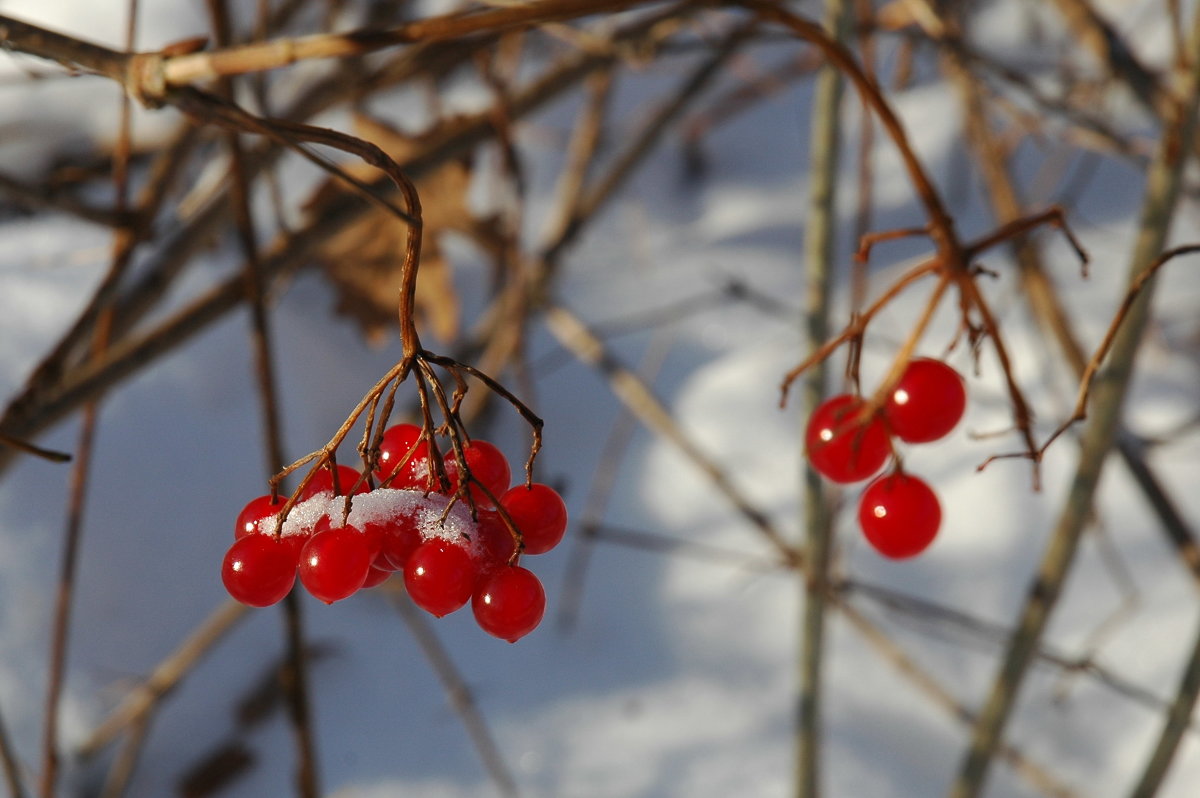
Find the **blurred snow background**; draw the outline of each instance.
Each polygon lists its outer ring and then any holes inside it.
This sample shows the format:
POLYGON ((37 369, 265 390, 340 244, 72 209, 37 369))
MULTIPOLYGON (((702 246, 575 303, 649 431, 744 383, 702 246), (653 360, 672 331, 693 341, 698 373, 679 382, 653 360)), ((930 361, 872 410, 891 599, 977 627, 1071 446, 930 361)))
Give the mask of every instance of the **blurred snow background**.
MULTIPOLYGON (((639 429, 622 458, 603 524, 713 546, 723 558, 655 553, 601 541, 594 546, 574 623, 558 622, 573 541, 529 563, 546 582, 552 609, 541 630, 513 646, 487 638, 463 612, 432 624, 489 724, 521 795, 563 798, 787 796, 792 779, 792 727, 801 586, 790 572, 758 567, 771 551, 676 450, 639 429)), ((224 598, 217 571, 237 509, 264 489, 258 410, 244 313, 236 313, 108 395, 102 407, 72 627, 63 745, 68 752, 224 598)), ((597 326, 720 289, 733 278, 798 309, 802 304, 809 86, 801 81, 705 139, 710 170, 701 182, 687 182, 675 136, 650 160, 568 258, 559 296, 597 326)), ((305 597, 307 633, 317 648, 310 677, 321 782, 338 798, 485 796, 497 792, 436 674, 383 590, 327 607, 305 597)), ((910 452, 906 464, 938 488, 945 513, 942 536, 915 562, 887 563, 861 543, 849 512, 838 524, 839 568, 848 579, 930 601, 1004 628, 1018 610, 1057 513, 1077 455, 1068 436, 1048 456, 1040 494, 1022 460, 974 470, 989 454, 1015 448, 1012 438, 972 439, 1009 424, 1000 373, 989 354, 969 381, 970 415, 949 440, 910 452)), ((651 381, 681 425, 787 533, 799 538, 800 427, 796 409, 777 409, 779 379, 800 357, 799 318, 727 300, 665 327, 611 337, 613 352, 633 368, 650 352, 667 352, 651 381)), ((1200 616, 1195 584, 1115 459, 1100 490, 1098 511, 1044 642, 1069 658, 1087 657, 1160 702, 1171 700, 1200 616)), ((943 794, 965 749, 965 727, 919 690, 837 613, 830 614, 825 743, 827 795, 874 798, 943 794)), ((220 796, 288 795, 295 748, 282 711, 249 728, 236 722, 237 703, 284 652, 279 611, 253 611, 193 672, 157 713, 130 795, 174 796, 181 773, 230 739, 242 744, 255 763, 220 796)), ((0 477, 0 711, 22 760, 36 768, 52 606, 69 468, 24 457, 0 477)), ((1027 681, 1006 738, 1082 796, 1123 795, 1143 766, 1163 714, 1087 676, 1042 663, 1027 681)), ((108 234, 65 217, 41 215, 0 223, 0 395, 10 397, 85 301, 108 263, 108 234)), ((347 322, 333 318, 325 284, 305 274, 281 298, 272 315, 289 457, 318 448, 399 352, 395 342, 373 351, 347 322)), ((1200 519, 1200 435, 1194 427, 1198 381, 1195 341, 1200 284, 1192 263, 1165 271, 1127 415, 1130 428, 1149 437, 1171 436, 1148 455, 1187 518, 1200 519)), ((1120 297, 1140 198, 1140 172, 1105 158, 1070 207, 1069 219, 1095 260, 1088 282, 1054 234, 1040 234, 1079 332, 1094 347, 1120 297)), ((533 328, 534 408, 547 422, 539 478, 562 485, 571 510, 578 515, 621 411, 601 377, 562 353, 547 332, 533 328)), ((6 82, 0 90, 0 169, 34 173, 48 142, 109 140, 116 129, 117 92, 98 79, 6 82)), ((1004 637, 853 595, 850 599, 953 698, 974 710, 991 685, 1004 637)), ((954 93, 932 78, 891 96, 934 176, 943 181, 966 237, 991 228, 978 188, 960 174, 964 161, 954 93)), ((1070 410, 1074 381, 1024 313, 1009 259, 999 250, 985 261, 1001 275, 987 285, 1044 433, 1070 410)), ((120 42, 124 3, 0 3, 0 11, 112 44, 120 42)), ((877 143, 877 228, 922 221, 889 142, 877 143)), ((205 17, 192 3, 153 3, 143 13, 141 43, 148 48, 204 31, 205 17)), ((871 330, 863 362, 866 383, 878 378, 923 296, 915 290, 871 330)), ((997 50, 1022 54, 1031 4, 1003 1, 989 10, 997 50)), ((1165 36, 1161 3, 1110 3, 1151 57, 1165 36)), ((533 154, 568 136, 577 107, 567 100, 536 116, 521 129, 533 154)), ((1200 781, 1200 749, 1189 732, 1162 796, 1189 798, 1200 781)), ((872 285, 886 285, 924 245, 882 247, 873 261, 872 285)), ((112 754, 69 766, 63 795, 90 795, 112 754)), ((517 461, 528 438, 520 419, 503 411, 487 433, 517 461)), ((549 147, 545 166, 531 160, 531 216, 546 206, 558 164, 549 147)), ((1000 763, 986 794, 999 798, 1041 794, 1000 763)), ((1076 156, 1031 144, 1021 152, 1024 178, 1076 156)), ((644 113, 655 87, 650 76, 621 89, 630 114, 644 113)), ((462 257, 456 279, 469 304, 486 272, 462 257)), ((38 439, 41 445, 72 451, 78 426, 71 420, 38 439)), ((1197 207, 1189 200, 1178 214, 1177 240, 1192 240, 1197 207)), ((931 355, 952 336, 954 319, 945 315, 928 337, 931 355)), ((776 46, 753 51, 760 66, 789 51, 776 46)), ((854 163, 847 162, 843 207, 849 219, 854 163)), ((155 135, 155 114, 138 114, 138 135, 155 135)), ((1065 177, 1030 204, 1056 201, 1065 177)), ((967 374, 971 363, 958 351, 950 362, 967 374)), ((214 256, 213 279, 232 249, 214 256)))

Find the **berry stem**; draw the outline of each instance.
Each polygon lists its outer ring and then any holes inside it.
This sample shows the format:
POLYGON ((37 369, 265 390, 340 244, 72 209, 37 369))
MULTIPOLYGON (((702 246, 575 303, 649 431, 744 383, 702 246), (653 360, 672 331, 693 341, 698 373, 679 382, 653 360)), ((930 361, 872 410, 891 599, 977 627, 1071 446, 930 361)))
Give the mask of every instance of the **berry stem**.
MULTIPOLYGON (((1113 341, 1107 378, 1098 384, 1093 402, 1093 419, 1083 432, 1079 459, 1071 488, 1029 593, 1018 624, 974 729, 971 741, 950 794, 954 798, 972 798, 980 794, 1023 681, 1075 555, 1080 536, 1093 515, 1094 496, 1120 420, 1121 410, 1132 372, 1134 358, 1148 322, 1153 282, 1148 282, 1134 301, 1127 319, 1113 341)), ((1178 202, 1188 147, 1183 144, 1193 140, 1200 97, 1200 16, 1195 17, 1189 42, 1190 67, 1180 100, 1166 122, 1159 148, 1148 172, 1139 233, 1130 266, 1129 284, 1134 287, 1160 258, 1178 202)), ((1177 726, 1167 724, 1141 781, 1138 795, 1154 794, 1183 732, 1177 726)), ((1192 705, 1196 699, 1196 684, 1184 682, 1176 702, 1192 705)))

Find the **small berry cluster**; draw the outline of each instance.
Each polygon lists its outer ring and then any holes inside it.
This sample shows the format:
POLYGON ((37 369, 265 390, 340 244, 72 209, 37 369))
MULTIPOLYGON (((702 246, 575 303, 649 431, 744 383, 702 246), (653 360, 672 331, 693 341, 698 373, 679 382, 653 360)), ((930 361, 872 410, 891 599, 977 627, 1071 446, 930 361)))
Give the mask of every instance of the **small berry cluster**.
POLYGON ((287 501, 269 494, 250 501, 237 517, 234 542, 223 561, 222 579, 230 595, 248 606, 265 607, 284 599, 298 579, 314 597, 331 604, 400 572, 412 602, 440 618, 470 602, 477 622, 489 634, 513 642, 532 631, 542 619, 547 601, 539 578, 516 562, 520 554, 543 554, 562 540, 567 524, 566 504, 554 489, 538 483, 510 486, 511 470, 502 452, 488 441, 474 440, 463 446, 474 509, 456 498, 461 471, 452 452, 442 459, 451 485, 448 491, 434 490, 437 481, 419 426, 402 424, 386 429, 374 475, 380 486, 372 489, 355 469, 342 465, 320 470, 305 488, 281 525, 277 517, 287 501), (354 493, 349 513, 345 513, 347 488, 354 493))
MULTIPOLYGON (((807 456, 814 470, 837 483, 853 483, 875 476, 893 452, 893 436, 907 443, 925 443, 944 437, 960 422, 966 406, 965 382, 956 371, 941 361, 918 357, 910 362, 880 411, 863 416, 867 405, 860 397, 845 393, 828 399, 815 410, 806 429, 807 456)), ((915 556, 928 547, 936 536, 941 519, 941 510, 936 494, 923 480, 897 469, 870 482, 860 497, 858 519, 865 536, 874 548, 888 558, 899 559, 915 556)))

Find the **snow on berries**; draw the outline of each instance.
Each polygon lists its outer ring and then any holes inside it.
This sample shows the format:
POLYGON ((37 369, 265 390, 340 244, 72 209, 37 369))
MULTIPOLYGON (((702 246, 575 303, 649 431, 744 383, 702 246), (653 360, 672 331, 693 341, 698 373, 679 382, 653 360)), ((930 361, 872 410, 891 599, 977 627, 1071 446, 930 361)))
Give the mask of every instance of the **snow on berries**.
MULTIPOLYGON (((892 454, 897 440, 914 445, 939 440, 957 426, 965 412, 966 394, 964 379, 950 366, 932 358, 913 358, 879 409, 874 411, 864 399, 847 393, 829 398, 815 409, 805 430, 806 454, 813 469, 832 481, 844 484, 864 481, 878 474, 892 454)), ((922 479, 904 472, 898 466, 890 473, 878 477, 867 486, 860 497, 858 519, 865 538, 882 556, 900 560, 918 555, 932 544, 941 523, 941 508, 935 492, 922 479)))
POLYGON ((373 471, 376 488, 351 467, 320 468, 302 492, 280 525, 279 514, 286 505, 285 497, 265 495, 251 500, 235 518, 235 540, 222 564, 222 581, 232 597, 249 606, 266 607, 284 599, 297 580, 311 595, 329 604, 399 575, 412 601, 438 618, 471 603, 478 625, 489 634, 512 643, 535 629, 545 612, 546 597, 538 577, 517 563, 521 556, 548 552, 564 537, 567 521, 566 506, 558 492, 541 483, 510 485, 511 469, 502 452, 489 442, 474 439, 462 448, 472 481, 459 493, 460 470, 452 451, 443 460, 450 485, 445 493, 438 491, 428 443, 421 440, 419 427, 402 423, 385 430, 379 461, 373 471), (353 493, 346 513, 347 492, 353 493))

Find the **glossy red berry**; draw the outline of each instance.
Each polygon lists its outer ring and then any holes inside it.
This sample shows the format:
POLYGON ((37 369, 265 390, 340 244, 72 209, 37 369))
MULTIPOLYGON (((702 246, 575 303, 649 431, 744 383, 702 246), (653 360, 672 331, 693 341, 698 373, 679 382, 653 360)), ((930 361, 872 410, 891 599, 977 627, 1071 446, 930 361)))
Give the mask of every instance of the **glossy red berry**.
POLYGON ((414 603, 437 617, 442 617, 460 608, 471 598, 478 575, 478 565, 465 546, 439 538, 435 538, 424 542, 413 551, 405 564, 404 573, 405 586, 414 603))
POLYGON ((226 553, 223 561, 221 574, 224 586, 233 598, 244 604, 255 607, 265 607, 276 603, 284 598, 290 591, 296 578, 297 566, 296 547, 287 539, 278 539, 268 534, 250 534, 237 539, 226 553))
POLYGON ((363 586, 368 574, 372 558, 366 537, 354 526, 339 526, 316 532, 307 542, 301 552, 299 566, 299 578, 310 594, 322 601, 332 603, 350 596, 363 586))
POLYGON ((363 589, 374 587, 385 581, 391 576, 392 572, 390 569, 383 569, 372 565, 368 570, 367 576, 362 586, 363 589))
POLYGON ((865 536, 872 546, 884 556, 894 559, 901 559, 915 556, 927 548, 936 537, 941 519, 941 509, 936 494, 923 480, 911 475, 898 473, 883 476, 869 484, 860 498, 859 521, 865 536))
POLYGON ((806 429, 806 443, 808 459, 815 470, 834 482, 849 483, 867 479, 880 470, 889 456, 891 449, 886 426, 878 417, 861 420, 858 415, 864 404, 861 399, 849 394, 842 394, 826 400, 812 414, 806 429))
POLYGON ((235 539, 260 532, 274 532, 274 529, 260 529, 260 523, 275 516, 282 508, 286 502, 285 497, 278 496, 264 495, 251 500, 240 512, 235 523, 235 539))
POLYGON ((885 419, 892 433, 908 443, 923 443, 939 439, 949 433, 960 421, 965 411, 966 399, 965 383, 960 375, 951 367, 940 361, 929 358, 916 358, 909 363, 883 409, 885 419))
POLYGON ((498 568, 506 566, 516 551, 516 542, 507 525, 495 510, 481 509, 478 513, 478 519, 474 538, 479 552, 479 567, 482 573, 488 573, 498 568))
POLYGON ((401 516, 386 526, 379 555, 393 571, 402 571, 412 553, 423 541, 413 519, 408 516, 401 516))
POLYGON ((563 538, 567 525, 567 508, 561 496, 553 489, 543 484, 535 483, 530 486, 520 485, 511 488, 501 496, 500 502, 522 534, 525 554, 545 553, 555 547, 563 538))
POLYGON ((427 441, 420 441, 421 427, 411 424, 398 424, 386 429, 381 442, 379 459, 374 473, 379 482, 391 488, 427 490, 432 487, 429 459, 430 448, 427 441))
MULTIPOLYGON (((487 441, 475 439, 463 445, 463 451, 467 466, 474 478, 487 487, 491 494, 498 498, 509 488, 511 477, 511 469, 503 453, 494 445, 487 441)), ((456 455, 452 451, 445 457, 445 466, 453 490, 457 490, 459 483, 459 469, 456 455)), ((491 506, 491 502, 477 484, 471 483, 469 490, 476 503, 486 506, 491 506)))
POLYGON ((365 481, 355 487, 361 475, 356 469, 346 465, 339 464, 336 466, 338 478, 336 492, 334 484, 333 473, 328 467, 321 468, 313 477, 299 497, 299 501, 303 501, 321 493, 334 493, 338 495, 344 495, 350 492, 353 487, 353 494, 364 494, 371 489, 365 481))
POLYGON ((478 625, 490 635, 512 642, 528 634, 538 626, 545 612, 546 600, 544 589, 535 574, 521 566, 510 566, 496 570, 482 579, 472 598, 472 609, 478 625))

